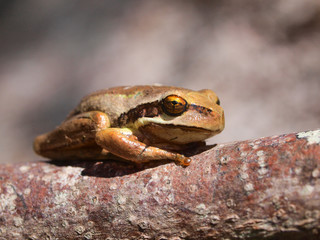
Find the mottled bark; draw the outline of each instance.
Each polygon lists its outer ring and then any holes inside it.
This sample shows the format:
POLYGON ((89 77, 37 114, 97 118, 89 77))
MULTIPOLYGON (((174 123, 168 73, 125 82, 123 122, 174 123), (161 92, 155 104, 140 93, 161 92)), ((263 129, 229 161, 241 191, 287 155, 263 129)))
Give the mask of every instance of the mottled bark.
POLYGON ((184 168, 173 163, 169 163, 151 167, 133 165, 121 162, 88 162, 70 163, 36 162, 4 165, 0 166, 0 239, 177 239, 320 239, 320 130, 298 133, 218 145, 207 151, 192 157, 192 164, 188 167, 184 168))

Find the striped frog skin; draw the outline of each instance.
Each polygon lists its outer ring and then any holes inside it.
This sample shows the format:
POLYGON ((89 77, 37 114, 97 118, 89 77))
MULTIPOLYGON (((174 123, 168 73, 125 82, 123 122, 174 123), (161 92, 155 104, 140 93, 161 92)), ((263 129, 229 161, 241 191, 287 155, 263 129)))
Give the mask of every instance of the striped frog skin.
POLYGON ((116 87, 95 92, 83 98, 78 105, 57 128, 50 132, 38 136, 34 142, 34 151, 40 155, 54 160, 83 159, 109 159, 112 154, 123 159, 139 163, 167 159, 172 160, 184 166, 189 166, 191 159, 180 153, 191 144, 203 142, 207 139, 221 132, 224 128, 224 111, 217 96, 213 91, 206 89, 198 91, 175 87, 165 86, 146 86, 116 87))

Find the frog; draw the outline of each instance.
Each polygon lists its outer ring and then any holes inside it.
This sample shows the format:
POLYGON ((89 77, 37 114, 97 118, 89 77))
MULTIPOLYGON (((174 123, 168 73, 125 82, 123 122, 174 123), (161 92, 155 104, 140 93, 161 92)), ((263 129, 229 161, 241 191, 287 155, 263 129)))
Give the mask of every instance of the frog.
POLYGON ((182 153, 194 143, 205 143, 205 140, 223 131, 225 124, 224 111, 216 94, 212 90, 206 89, 196 91, 179 87, 151 85, 139 85, 137 86, 121 86, 97 91, 84 97, 76 107, 69 114, 63 122, 50 132, 37 136, 34 141, 33 148, 38 155, 55 160, 73 160, 77 159, 100 160, 106 160, 113 156, 139 164, 159 160, 166 160, 173 161, 182 166, 190 166, 191 158, 182 153))

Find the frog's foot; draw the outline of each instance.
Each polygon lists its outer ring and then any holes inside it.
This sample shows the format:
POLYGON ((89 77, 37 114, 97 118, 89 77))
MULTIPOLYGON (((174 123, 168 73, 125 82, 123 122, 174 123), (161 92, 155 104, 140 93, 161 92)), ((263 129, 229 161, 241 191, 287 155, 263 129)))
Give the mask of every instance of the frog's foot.
POLYGON ((96 143, 113 154, 128 160, 138 163, 140 163, 157 160, 163 160, 168 159, 173 160, 177 162, 181 165, 186 166, 190 165, 191 159, 181 154, 176 153, 165 150, 157 147, 149 146, 139 141, 136 136, 134 136, 131 130, 126 128, 119 129, 117 128, 109 128, 96 132, 96 143))

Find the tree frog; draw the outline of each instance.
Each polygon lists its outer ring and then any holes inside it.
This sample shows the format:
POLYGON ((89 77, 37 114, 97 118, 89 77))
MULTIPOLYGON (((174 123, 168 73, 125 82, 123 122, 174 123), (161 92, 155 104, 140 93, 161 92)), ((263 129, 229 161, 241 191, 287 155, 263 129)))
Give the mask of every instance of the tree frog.
POLYGON ((129 87, 116 87, 96 92, 83 98, 77 107, 70 113, 62 124, 52 131, 37 137, 34 142, 34 150, 38 154, 51 159, 110 159, 110 153, 123 159, 139 163, 167 159, 175 161, 184 166, 188 166, 192 160, 181 153, 192 143, 204 142, 204 140, 221 132, 224 128, 224 111, 220 104, 219 99, 213 91, 206 89, 198 91, 194 91, 182 88, 165 86, 133 86, 129 87))

